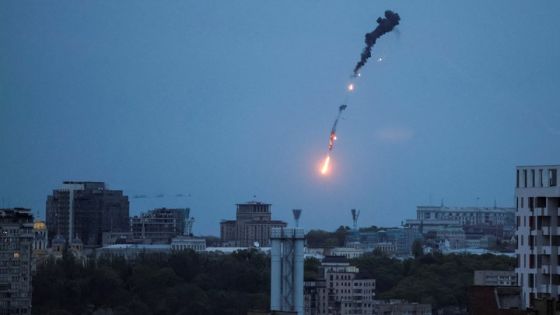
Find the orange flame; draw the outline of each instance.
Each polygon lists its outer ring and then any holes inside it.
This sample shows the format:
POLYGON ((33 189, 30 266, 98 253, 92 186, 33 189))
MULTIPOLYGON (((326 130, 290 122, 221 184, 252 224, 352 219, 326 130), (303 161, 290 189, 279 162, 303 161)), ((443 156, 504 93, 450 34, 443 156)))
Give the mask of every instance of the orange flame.
POLYGON ((326 155, 328 156, 326 157, 322 167, 321 170, 321 174, 326 175, 329 170, 330 160, 330 155, 326 155))

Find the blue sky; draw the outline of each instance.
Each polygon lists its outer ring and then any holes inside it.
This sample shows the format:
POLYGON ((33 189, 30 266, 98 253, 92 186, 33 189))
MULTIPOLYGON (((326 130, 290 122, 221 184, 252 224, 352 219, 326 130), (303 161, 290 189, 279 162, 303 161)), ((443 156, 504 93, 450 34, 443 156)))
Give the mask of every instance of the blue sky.
POLYGON ((199 234, 219 234, 219 220, 235 216, 235 203, 256 199, 273 203, 273 217, 291 221, 291 208, 303 208, 301 226, 328 229, 351 224, 350 208, 361 209, 360 225, 397 225, 406 218, 415 217, 415 205, 444 202, 448 205, 513 205, 514 166, 528 164, 556 164, 560 162, 560 74, 559 70, 560 42, 560 2, 552 1, 387 2, 383 1, 17 1, 0 1, 0 205, 29 207, 43 217, 46 196, 64 180, 99 180, 131 196, 165 194, 163 198, 131 199, 131 215, 159 206, 189 206, 197 220, 193 231, 199 234), (320 176, 317 168, 325 155, 331 124, 345 95, 345 85, 363 47, 363 36, 376 26, 375 20, 388 8, 401 14, 399 29, 381 38, 373 49, 374 56, 363 69, 338 128, 338 139, 333 155, 333 170, 329 177, 320 176), (188 197, 173 197, 180 192, 188 197))

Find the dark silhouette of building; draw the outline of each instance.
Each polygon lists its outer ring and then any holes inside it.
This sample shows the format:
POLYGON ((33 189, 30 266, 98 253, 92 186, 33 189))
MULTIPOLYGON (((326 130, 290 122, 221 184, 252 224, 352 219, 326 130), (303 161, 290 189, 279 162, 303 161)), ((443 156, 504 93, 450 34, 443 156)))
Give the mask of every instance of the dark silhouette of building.
MULTIPOLYGON (((144 240, 149 243, 162 243, 167 244, 171 242, 171 239, 179 235, 183 235, 186 231, 187 221, 189 218, 190 209, 186 208, 169 209, 167 208, 157 208, 149 211, 138 216, 135 216, 130 219, 131 230, 133 239, 138 240, 144 240)), ((191 231, 187 231, 186 235, 191 234, 191 231)))
POLYGON ((17 208, 11 209, 0 209, 0 315, 15 314, 31 314, 31 303, 32 289, 31 285, 32 249, 34 239, 33 224, 33 217, 29 209, 17 208))
POLYGON ((122 190, 108 190, 104 182, 73 181, 65 181, 61 188, 54 190, 52 195, 48 196, 46 204, 46 217, 49 239, 61 234, 69 242, 77 238, 81 240, 85 247, 93 248, 102 246, 102 232, 129 232, 129 204, 128 197, 123 195, 122 190))
POLYGON ((225 220, 220 223, 221 242, 226 246, 231 246, 250 247, 257 243, 261 246, 270 246, 270 237, 272 228, 280 228, 288 226, 286 222, 271 219, 271 205, 255 201, 251 202, 237 204, 236 220, 225 220))

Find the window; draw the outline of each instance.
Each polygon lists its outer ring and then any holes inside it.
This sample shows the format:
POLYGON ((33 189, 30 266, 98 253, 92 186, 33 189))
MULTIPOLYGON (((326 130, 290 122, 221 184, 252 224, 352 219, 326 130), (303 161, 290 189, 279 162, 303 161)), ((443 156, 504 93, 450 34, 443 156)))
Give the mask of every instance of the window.
POLYGON ((535 187, 535 171, 533 168, 531 171, 531 175, 532 187, 535 187))
POLYGON ((525 187, 527 187, 527 170, 523 170, 524 188, 525 187))
POLYGON ((543 170, 541 169, 539 169, 539 175, 540 187, 543 187, 543 170))
POLYGON ((555 169, 550 169, 548 170, 549 176, 549 186, 552 187, 556 186, 557 184, 557 170, 555 169))
POLYGON ((536 197, 535 199, 536 203, 535 207, 540 208, 545 208, 546 206, 546 198, 544 197, 536 197))
POLYGON ((519 170, 517 170, 516 173, 516 187, 519 187, 520 178, 518 177, 520 177, 519 170))

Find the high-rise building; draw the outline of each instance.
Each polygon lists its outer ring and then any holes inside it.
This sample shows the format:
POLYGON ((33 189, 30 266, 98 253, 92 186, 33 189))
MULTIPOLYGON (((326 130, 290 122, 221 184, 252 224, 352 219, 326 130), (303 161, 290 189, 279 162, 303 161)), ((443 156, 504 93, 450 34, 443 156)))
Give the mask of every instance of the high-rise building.
POLYGON ((517 206, 516 218, 517 224, 517 266, 516 270, 518 282, 522 292, 522 307, 531 307, 533 298, 546 298, 559 299, 560 285, 559 250, 560 242, 560 224, 559 220, 560 188, 558 175, 560 171, 560 165, 538 165, 536 166, 518 166, 516 172, 516 187, 515 191, 517 206))
MULTIPOLYGON (((138 216, 135 216, 130 219, 130 223, 133 239, 140 239, 145 240, 149 243, 158 244, 169 244, 174 237, 185 234, 187 228, 193 224, 186 224, 192 220, 189 218, 190 210, 189 208, 178 208, 174 209, 162 208, 157 208, 149 211, 138 216)), ((186 235, 190 235, 190 231, 187 231, 186 235)))
POLYGON ((221 240, 224 245, 229 246, 234 246, 247 247, 254 246, 256 242, 260 246, 269 246, 271 233, 272 228, 282 228, 287 226, 287 223, 279 220, 272 220, 271 215, 271 205, 269 204, 254 201, 240 204, 237 203, 236 220, 225 220, 220 223, 221 240))
POLYGON ((0 315, 25 314, 31 314, 31 303, 32 289, 31 285, 32 253, 32 248, 34 239, 33 228, 33 217, 30 210, 21 208, 14 208, 12 209, 0 209, 0 315))
POLYGON ((129 231, 129 204, 128 197, 123 195, 122 190, 111 190, 106 187, 105 183, 101 182, 75 181, 65 181, 61 188, 54 190, 52 195, 48 196, 46 204, 46 221, 50 240, 60 234, 69 242, 77 238, 81 240, 85 247, 93 248, 102 246, 102 232, 124 232, 129 231))

